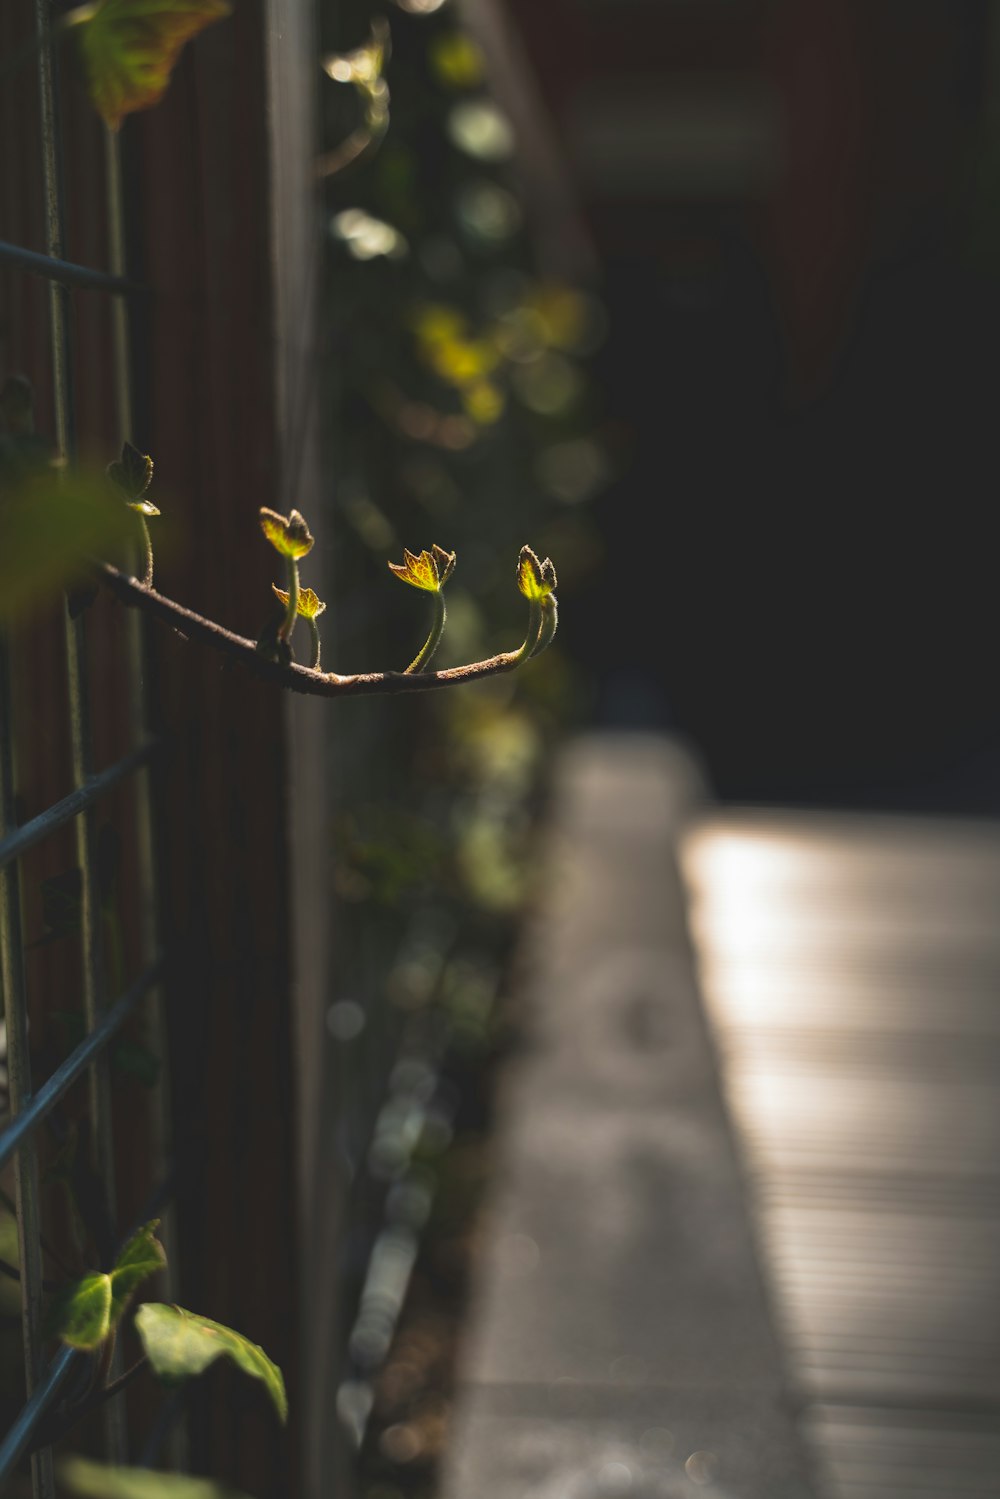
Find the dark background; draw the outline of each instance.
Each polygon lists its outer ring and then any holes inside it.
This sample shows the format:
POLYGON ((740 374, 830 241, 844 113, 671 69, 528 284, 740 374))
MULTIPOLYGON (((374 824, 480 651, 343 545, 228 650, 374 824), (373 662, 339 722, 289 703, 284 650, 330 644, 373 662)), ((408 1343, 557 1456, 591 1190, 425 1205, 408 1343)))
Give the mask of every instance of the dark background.
POLYGON ((995 655, 995 443, 1000 292, 999 183, 996 8, 980 0, 706 0, 702 3, 510 1, 595 245, 611 332, 596 362, 616 476, 595 507, 607 548, 604 568, 573 598, 564 596, 564 642, 597 673, 593 715, 598 723, 671 726, 695 739, 722 798, 983 813, 1000 812, 995 655))

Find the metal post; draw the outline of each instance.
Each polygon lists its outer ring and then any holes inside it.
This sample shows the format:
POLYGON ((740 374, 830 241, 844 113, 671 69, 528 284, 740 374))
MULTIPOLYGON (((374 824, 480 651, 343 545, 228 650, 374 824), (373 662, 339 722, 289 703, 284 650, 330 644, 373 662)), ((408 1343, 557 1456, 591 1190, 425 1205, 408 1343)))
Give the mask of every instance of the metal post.
MULTIPOLYGON (((46 249, 51 256, 64 257, 63 199, 59 124, 50 0, 35 0, 42 156, 46 218, 46 249)), ((86 1026, 91 1031, 98 1025, 104 1001, 100 896, 96 853, 96 811, 89 806, 76 821, 77 852, 81 870, 81 920, 83 997, 86 1026)), ((68 308, 69 288, 56 281, 49 282, 49 298, 56 436, 60 457, 72 457, 76 453, 68 308)), ((81 787, 93 771, 84 627, 82 617, 73 617, 65 606, 66 641, 73 777, 75 786, 81 787)), ((110 1059, 105 1049, 96 1057, 88 1078, 92 1151, 95 1165, 102 1182, 112 1242, 116 1231, 116 1199, 110 1085, 110 1059)), ((123 1402, 117 1400, 108 1404, 107 1434, 109 1459, 120 1464, 126 1460, 127 1450, 123 1402)))
MULTIPOLYGON (((5 1009, 10 1106, 13 1120, 26 1106, 32 1096, 20 910, 19 874, 15 863, 0 870, 0 977, 5 1009)), ((42 1378, 42 1276, 40 1206, 36 1148, 32 1137, 21 1143, 14 1163, 19 1245, 26 1391, 29 1398, 42 1378)), ((15 779, 9 646, 6 637, 0 632, 0 800, 0 837, 14 826, 15 779)), ((32 1479, 35 1499, 54 1499, 55 1489, 51 1450, 44 1449, 32 1458, 32 1479)))

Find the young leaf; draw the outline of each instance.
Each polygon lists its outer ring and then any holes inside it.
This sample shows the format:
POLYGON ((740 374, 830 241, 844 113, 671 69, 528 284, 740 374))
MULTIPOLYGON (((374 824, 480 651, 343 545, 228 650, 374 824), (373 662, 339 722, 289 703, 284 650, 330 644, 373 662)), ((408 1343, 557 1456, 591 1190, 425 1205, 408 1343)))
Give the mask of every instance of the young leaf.
POLYGON ((554 566, 549 558, 540 561, 532 549, 525 544, 520 551, 517 568, 517 581, 519 589, 523 596, 534 601, 540 601, 548 597, 557 585, 557 581, 554 566))
POLYGON ((109 127, 117 130, 127 114, 156 105, 166 90, 181 48, 209 24, 231 13, 230 0, 98 0, 89 18, 83 23, 81 40, 91 100, 109 127))
POLYGON ((166 1266, 166 1256, 163 1247, 154 1236, 160 1220, 153 1220, 135 1233, 123 1249, 110 1275, 112 1299, 111 1314, 111 1326, 115 1325, 123 1313, 130 1297, 139 1284, 166 1266))
POLYGON ((200 1374, 219 1357, 228 1357, 246 1374, 263 1382, 282 1422, 287 1420, 287 1398, 281 1370, 266 1356, 262 1349, 228 1327, 179 1307, 158 1303, 145 1303, 136 1314, 135 1325, 150 1363, 157 1374, 167 1381, 181 1380, 200 1374))
POLYGON ((132 1294, 139 1284, 166 1264, 165 1252, 153 1235, 158 1219, 142 1227, 128 1242, 110 1273, 92 1273, 67 1287, 55 1297, 50 1311, 49 1324, 54 1334, 70 1347, 92 1351, 103 1343, 120 1319, 132 1294))
POLYGON ((162 1473, 147 1469, 110 1466, 80 1457, 71 1457, 60 1463, 58 1473, 62 1487, 83 1499, 247 1499, 242 1493, 211 1479, 173 1473, 162 1473))
POLYGON ((95 1350, 107 1337, 111 1328, 112 1294, 111 1278, 107 1274, 96 1273, 84 1277, 61 1292, 54 1300, 50 1314, 50 1324, 54 1334, 71 1347, 83 1350, 95 1350))
MULTIPOLYGON (((326 604, 320 600, 313 589, 307 587, 299 589, 297 604, 297 614, 301 617, 308 619, 318 618, 326 609, 326 604)), ((277 598, 287 607, 290 594, 276 585, 272 584, 272 589, 277 598)))
POLYGON ((293 509, 287 518, 265 507, 261 507, 259 513, 263 533, 279 553, 289 559, 298 560, 307 554, 314 544, 314 540, 301 513, 293 509))
POLYGON ((30 474, 21 469, 11 472, 0 444, 0 617, 15 617, 43 608, 59 597, 60 590, 79 579, 83 558, 127 547, 136 522, 110 488, 105 476, 61 471, 51 466, 30 474))
POLYGON ((430 551, 424 550, 417 556, 404 547, 404 564, 388 562, 389 569, 403 581, 421 590, 437 593, 451 575, 455 564, 455 553, 446 551, 435 544, 430 551))
MULTIPOLYGON (((113 483, 122 490, 129 501, 137 501, 143 496, 151 483, 154 465, 150 455, 143 454, 129 442, 125 440, 120 459, 108 465, 106 472, 113 483)), ((154 509, 153 513, 160 513, 154 509)))

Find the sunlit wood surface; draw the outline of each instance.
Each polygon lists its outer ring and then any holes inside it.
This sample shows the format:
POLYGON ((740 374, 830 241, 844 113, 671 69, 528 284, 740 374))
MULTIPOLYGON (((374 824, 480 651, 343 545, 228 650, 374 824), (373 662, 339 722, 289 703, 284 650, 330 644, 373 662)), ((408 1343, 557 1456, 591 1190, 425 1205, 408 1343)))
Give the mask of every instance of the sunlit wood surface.
POLYGON ((820 1499, 996 1499, 1000 1494, 1000 824, 746 812, 714 816, 692 829, 683 856, 701 979, 727 1098, 744 1161, 763 1264, 817 1470, 820 1499))

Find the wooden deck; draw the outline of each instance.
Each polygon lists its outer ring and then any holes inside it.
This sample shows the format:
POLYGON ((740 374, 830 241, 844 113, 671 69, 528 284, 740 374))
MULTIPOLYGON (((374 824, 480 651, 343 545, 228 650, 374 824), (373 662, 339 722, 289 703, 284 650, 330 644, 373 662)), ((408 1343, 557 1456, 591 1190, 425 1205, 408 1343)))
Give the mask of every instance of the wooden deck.
POLYGON ((996 1499, 1000 1494, 1000 824, 747 811, 708 815, 692 827, 682 849, 699 973, 732 1122, 745 1167, 762 1265, 824 1499, 996 1499))

